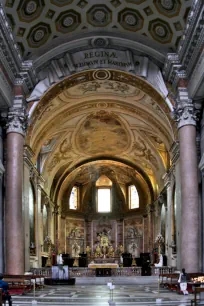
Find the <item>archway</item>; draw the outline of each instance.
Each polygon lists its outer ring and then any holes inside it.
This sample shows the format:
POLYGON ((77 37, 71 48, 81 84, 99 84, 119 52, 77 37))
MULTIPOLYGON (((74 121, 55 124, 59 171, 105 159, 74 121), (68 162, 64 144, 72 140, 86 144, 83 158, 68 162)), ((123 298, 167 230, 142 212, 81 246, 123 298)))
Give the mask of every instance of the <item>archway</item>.
POLYGON ((27 135, 26 142, 33 152, 33 164, 37 162, 39 170, 45 180, 43 188, 51 200, 58 213, 53 221, 55 235, 53 239, 57 245, 58 251, 65 252, 74 252, 67 245, 75 245, 79 242, 81 252, 85 250, 86 245, 91 245, 92 251, 96 249, 94 242, 88 236, 96 236, 96 231, 101 229, 101 218, 105 216, 104 226, 110 226, 112 233, 111 239, 115 251, 126 239, 130 243, 125 245, 127 252, 134 245, 140 245, 139 252, 150 251, 155 236, 148 227, 153 225, 145 221, 144 217, 149 205, 155 201, 164 186, 163 177, 171 164, 170 149, 175 137, 175 126, 170 115, 171 110, 160 93, 147 82, 141 78, 126 72, 107 69, 85 71, 68 77, 55 85, 48 90, 37 104, 35 103, 30 109, 30 123, 27 135), (105 174, 113 183, 113 210, 108 214, 98 214, 96 207, 96 182, 99 177, 105 174), (139 195, 140 203, 139 208, 131 210, 129 203, 128 187, 132 185, 136 187, 139 195), (76 210, 69 208, 69 198, 71 191, 75 185, 79 190, 79 202, 76 210), (122 223, 125 231, 120 237, 116 235, 122 223), (92 222, 92 232, 85 237, 85 233, 89 231, 90 222, 92 222), (76 231, 78 237, 73 237, 74 227, 76 231))

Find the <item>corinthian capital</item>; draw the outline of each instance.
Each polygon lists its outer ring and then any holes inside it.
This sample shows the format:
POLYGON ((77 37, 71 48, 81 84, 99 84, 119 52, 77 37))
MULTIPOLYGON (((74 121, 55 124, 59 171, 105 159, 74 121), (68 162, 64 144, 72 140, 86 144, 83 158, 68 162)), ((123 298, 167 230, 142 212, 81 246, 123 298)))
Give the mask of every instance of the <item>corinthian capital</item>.
POLYGON ((195 109, 193 104, 192 103, 190 104, 179 105, 175 110, 174 113, 175 117, 174 115, 175 120, 178 124, 178 128, 180 128, 186 125, 196 125, 196 123, 198 115, 198 111, 196 110, 195 109))
POLYGON ((182 126, 189 125, 196 125, 196 122, 198 118, 198 115, 199 111, 195 109, 195 107, 190 98, 189 100, 187 89, 185 88, 178 88, 177 105, 174 111, 174 118, 178 125, 178 128, 181 128, 182 126))
POLYGON ((24 136, 26 131, 27 123, 27 116, 25 107, 15 108, 17 107, 11 107, 8 113, 6 128, 7 126, 7 133, 9 133, 13 132, 21 134, 24 136))

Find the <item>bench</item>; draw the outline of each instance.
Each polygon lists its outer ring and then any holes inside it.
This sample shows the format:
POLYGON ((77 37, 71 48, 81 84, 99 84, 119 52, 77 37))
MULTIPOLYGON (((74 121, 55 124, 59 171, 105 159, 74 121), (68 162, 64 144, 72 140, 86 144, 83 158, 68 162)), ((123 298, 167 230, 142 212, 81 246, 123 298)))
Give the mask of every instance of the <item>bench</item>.
POLYGON ((33 286, 31 281, 32 277, 31 275, 12 275, 4 274, 4 276, 3 280, 8 283, 9 287, 9 291, 11 295, 19 295, 19 294, 23 295, 30 291, 31 291, 32 287, 33 286))
POLYGON ((165 287, 172 291, 177 290, 179 275, 178 273, 164 273, 159 275, 159 281, 161 278, 160 286, 165 287), (164 280, 165 278, 165 282, 164 280))
POLYGON ((203 301, 200 297, 200 293, 204 292, 204 288, 202 287, 195 287, 194 294, 194 299, 191 300, 191 305, 194 306, 200 305, 198 303, 202 301, 203 301))

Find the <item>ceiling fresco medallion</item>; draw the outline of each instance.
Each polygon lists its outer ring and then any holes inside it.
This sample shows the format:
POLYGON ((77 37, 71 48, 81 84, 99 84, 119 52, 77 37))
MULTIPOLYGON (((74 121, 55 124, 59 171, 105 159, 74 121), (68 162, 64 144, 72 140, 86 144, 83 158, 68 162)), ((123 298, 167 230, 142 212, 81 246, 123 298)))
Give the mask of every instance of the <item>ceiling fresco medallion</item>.
POLYGON ((126 129, 118 117, 105 111, 101 111, 96 113, 89 116, 82 124, 76 134, 76 145, 78 150, 88 155, 93 154, 119 154, 123 152, 130 146, 130 136, 126 129))

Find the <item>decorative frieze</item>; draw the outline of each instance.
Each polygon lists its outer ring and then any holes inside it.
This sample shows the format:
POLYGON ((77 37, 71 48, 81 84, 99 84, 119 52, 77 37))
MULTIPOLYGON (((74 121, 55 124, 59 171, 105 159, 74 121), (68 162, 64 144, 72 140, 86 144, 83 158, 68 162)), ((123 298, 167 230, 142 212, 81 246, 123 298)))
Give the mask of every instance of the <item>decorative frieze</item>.
MULTIPOLYGON (((147 80, 151 84, 166 98, 168 91, 165 84, 159 67, 156 65, 145 56, 139 56, 130 49, 125 50, 116 49, 113 45, 108 45, 109 48, 104 47, 88 49, 75 52, 65 52, 61 58, 58 57, 50 61, 37 72, 41 81, 36 86, 27 101, 29 102, 34 101, 38 101, 49 88, 51 86, 70 75, 81 71, 93 69, 104 69, 102 70, 113 68, 122 71, 130 72, 147 80)), ((105 45, 109 41, 104 39, 99 40, 99 39, 91 40, 91 45, 97 42, 105 45)))
POLYGON ((26 94, 32 89, 35 84, 37 80, 35 72, 31 61, 27 61, 23 62, 18 46, 14 38, 12 31, 5 14, 4 9, 1 3, 0 4, 0 48, 1 62, 8 76, 9 81, 14 84, 16 78, 22 78, 23 82, 23 88, 26 94))
POLYGON ((203 22, 204 16, 203 12, 204 10, 204 6, 203 1, 197 0, 192 4, 191 9, 189 13, 187 23, 183 35, 179 44, 177 53, 169 53, 166 59, 166 62, 164 66, 163 74, 166 80, 171 83, 174 89, 177 87, 180 79, 188 79, 190 76, 193 81, 192 75, 193 69, 195 72, 195 65, 198 60, 202 51, 204 40, 204 33, 203 22))

